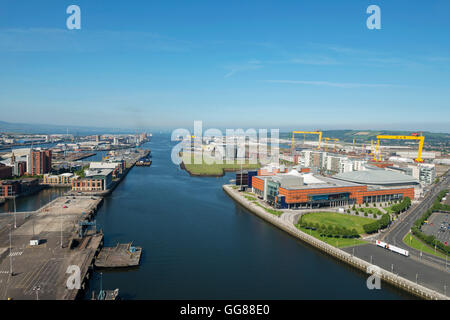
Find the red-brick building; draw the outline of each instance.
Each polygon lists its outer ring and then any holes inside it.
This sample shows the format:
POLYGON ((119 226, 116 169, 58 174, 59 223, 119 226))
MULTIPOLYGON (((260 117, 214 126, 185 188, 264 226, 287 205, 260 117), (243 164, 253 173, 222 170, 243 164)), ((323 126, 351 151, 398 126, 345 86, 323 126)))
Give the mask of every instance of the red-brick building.
POLYGON ((16 180, 10 180, 6 181, 0 181, 0 197, 10 197, 17 196, 20 192, 20 182, 16 180))
POLYGON ((4 166, 6 165, 0 163, 0 179, 3 179, 12 177, 12 167, 8 166, 4 166))
POLYGON ((31 167, 29 173, 32 175, 42 175, 50 172, 51 170, 52 158, 52 151, 50 150, 33 150, 31 154, 32 159, 31 162, 31 167))

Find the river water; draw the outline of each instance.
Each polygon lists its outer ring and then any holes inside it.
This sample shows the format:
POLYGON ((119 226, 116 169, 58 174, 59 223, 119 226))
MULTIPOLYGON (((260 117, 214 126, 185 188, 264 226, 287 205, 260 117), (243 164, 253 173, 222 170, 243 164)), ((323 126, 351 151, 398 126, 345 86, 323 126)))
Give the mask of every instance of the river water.
MULTIPOLYGON (((191 177, 171 162, 170 153, 175 142, 171 142, 169 135, 154 134, 151 142, 142 146, 152 150, 153 162, 151 167, 134 167, 110 196, 106 198, 97 215, 97 225, 105 234, 105 246, 112 246, 119 242, 132 242, 144 249, 140 267, 131 270, 113 271, 102 271, 102 289, 119 289, 122 299, 407 299, 411 297, 383 282, 381 290, 368 290, 366 286, 366 275, 321 253, 257 217, 233 202, 222 190, 221 186, 234 177, 232 173, 220 178, 209 178, 191 177)), ((18 210, 32 210, 58 195, 58 189, 52 191, 46 190, 37 195, 18 200, 18 210)), ((95 273, 91 281, 91 289, 98 291, 100 284, 100 273, 95 273)), ((86 298, 91 296, 87 291, 86 298)))

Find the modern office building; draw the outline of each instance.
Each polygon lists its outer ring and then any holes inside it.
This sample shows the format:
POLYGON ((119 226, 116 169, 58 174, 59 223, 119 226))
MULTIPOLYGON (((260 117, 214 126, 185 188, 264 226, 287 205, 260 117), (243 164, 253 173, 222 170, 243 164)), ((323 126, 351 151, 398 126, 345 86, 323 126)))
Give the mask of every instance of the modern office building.
POLYGON ((390 180, 378 179, 376 174, 373 178, 366 176, 360 177, 347 174, 352 174, 355 172, 350 172, 346 174, 339 174, 334 177, 327 177, 316 175, 312 173, 301 173, 296 170, 292 170, 286 174, 281 174, 261 176, 256 176, 252 178, 252 191, 274 206, 280 208, 311 208, 327 206, 335 207, 336 206, 367 203, 378 202, 385 202, 393 200, 400 200, 406 197, 414 200, 414 186, 418 184, 418 181, 409 177, 401 179, 397 178, 392 184, 390 180))
POLYGON ((105 191, 109 189, 111 185, 112 181, 112 177, 113 169, 96 169, 92 170, 85 170, 85 178, 75 179, 72 180, 72 191, 89 192, 101 191, 105 191))
POLYGON ((420 181, 426 184, 432 184, 436 178, 436 174, 435 165, 433 164, 420 164, 418 165, 419 169, 419 181, 420 181))

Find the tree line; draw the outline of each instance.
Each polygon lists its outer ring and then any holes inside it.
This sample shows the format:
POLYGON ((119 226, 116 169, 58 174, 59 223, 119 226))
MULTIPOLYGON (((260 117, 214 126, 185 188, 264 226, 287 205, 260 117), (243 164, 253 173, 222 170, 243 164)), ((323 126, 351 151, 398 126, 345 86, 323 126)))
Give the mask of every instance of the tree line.
POLYGON ((350 229, 336 225, 328 225, 317 223, 308 222, 304 222, 300 219, 299 225, 300 227, 316 231, 322 236, 331 237, 354 238, 358 238, 359 234, 356 229, 350 229))

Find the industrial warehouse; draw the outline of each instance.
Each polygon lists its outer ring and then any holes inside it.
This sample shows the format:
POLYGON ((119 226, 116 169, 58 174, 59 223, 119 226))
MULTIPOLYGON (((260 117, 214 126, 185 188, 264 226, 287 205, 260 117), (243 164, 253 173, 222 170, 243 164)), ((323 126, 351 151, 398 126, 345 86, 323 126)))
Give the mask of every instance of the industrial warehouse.
POLYGON ((306 168, 293 167, 288 171, 287 167, 268 166, 257 171, 250 171, 236 175, 236 184, 247 188, 274 207, 283 209, 331 207, 398 200, 408 197, 413 200, 415 196, 415 188, 420 185, 417 180, 409 176, 393 171, 376 168, 370 168, 364 171, 353 172, 327 177, 312 173, 306 168))

